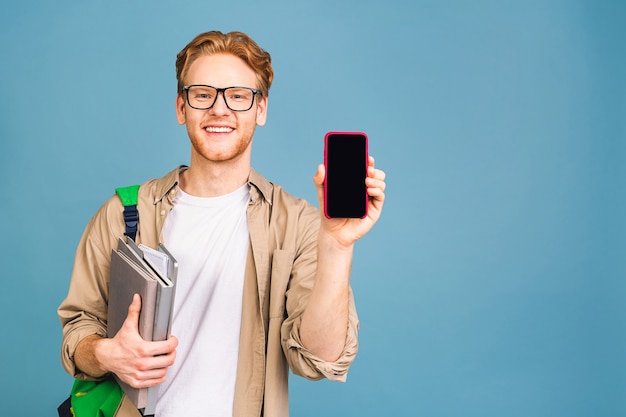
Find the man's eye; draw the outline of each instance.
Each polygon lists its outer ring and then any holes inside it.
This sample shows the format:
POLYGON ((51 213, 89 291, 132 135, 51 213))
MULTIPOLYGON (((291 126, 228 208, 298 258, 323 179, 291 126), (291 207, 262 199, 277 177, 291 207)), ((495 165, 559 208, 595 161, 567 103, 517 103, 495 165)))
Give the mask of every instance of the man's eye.
POLYGON ((229 91, 228 98, 233 101, 246 101, 250 100, 251 96, 251 95, 250 91, 238 89, 240 90, 229 91))

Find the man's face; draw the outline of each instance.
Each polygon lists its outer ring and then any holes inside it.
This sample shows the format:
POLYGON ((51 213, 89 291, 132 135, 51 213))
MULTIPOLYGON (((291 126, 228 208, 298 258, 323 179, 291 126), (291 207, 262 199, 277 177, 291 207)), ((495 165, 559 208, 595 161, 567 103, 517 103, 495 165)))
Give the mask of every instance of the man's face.
MULTIPOLYGON (((219 94, 213 107, 207 110, 199 110, 188 106, 184 94, 178 96, 176 102, 177 121, 181 124, 186 124, 188 133, 192 146, 192 159, 199 158, 214 162, 223 161, 230 161, 244 156, 249 158, 251 150, 251 143, 256 125, 261 126, 265 124, 266 118, 267 98, 257 94, 252 107, 249 111, 238 112, 232 111, 226 106, 223 95, 219 94)), ((207 85, 219 88, 234 87, 232 86, 257 88, 255 73, 242 59, 229 54, 217 54, 198 58, 190 65, 185 81, 185 85, 207 85)))

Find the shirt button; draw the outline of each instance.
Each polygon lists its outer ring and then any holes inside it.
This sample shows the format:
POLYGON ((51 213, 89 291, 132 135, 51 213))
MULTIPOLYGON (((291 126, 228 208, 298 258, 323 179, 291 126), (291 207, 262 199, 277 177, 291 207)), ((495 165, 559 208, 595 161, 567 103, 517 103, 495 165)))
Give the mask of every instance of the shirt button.
POLYGON ((162 215, 160 216, 165 216, 166 212, 165 210, 161 210, 160 214, 162 215))

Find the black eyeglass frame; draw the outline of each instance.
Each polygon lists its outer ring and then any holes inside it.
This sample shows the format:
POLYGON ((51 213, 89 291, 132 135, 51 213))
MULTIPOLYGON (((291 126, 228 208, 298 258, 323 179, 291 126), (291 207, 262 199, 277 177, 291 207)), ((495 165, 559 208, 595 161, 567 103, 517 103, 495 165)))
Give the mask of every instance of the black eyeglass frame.
POLYGON ((222 93, 223 98, 226 105, 228 109, 232 111, 239 112, 249 111, 252 107, 255 101, 256 94, 263 95, 262 91, 254 88, 248 87, 238 86, 234 86, 223 88, 218 88, 213 86, 207 85, 195 84, 191 85, 183 86, 182 90, 184 91, 186 99, 187 104, 192 108, 199 110, 208 110, 212 108, 215 104, 220 93, 222 93), (229 105, 225 95, 225 91, 232 88, 250 90, 253 94, 253 96, 250 105, 247 109, 238 110, 232 109, 229 105), (216 94, 213 103, 208 107, 199 108, 192 105, 189 100, 189 89, 193 87, 205 87, 212 88, 216 90, 216 94))

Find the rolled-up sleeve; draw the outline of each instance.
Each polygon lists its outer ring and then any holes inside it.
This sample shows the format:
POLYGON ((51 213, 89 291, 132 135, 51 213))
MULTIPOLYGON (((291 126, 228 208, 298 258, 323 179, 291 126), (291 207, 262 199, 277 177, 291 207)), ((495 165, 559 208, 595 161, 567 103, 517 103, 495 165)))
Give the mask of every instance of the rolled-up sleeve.
POLYGON ((285 347, 288 361, 293 372, 308 379, 317 380, 317 379, 326 378, 333 381, 344 382, 346 381, 348 371, 356 356, 358 349, 358 339, 357 337, 359 324, 354 305, 354 301, 352 298, 351 305, 347 336, 343 351, 338 359, 333 362, 324 361, 312 353, 303 346, 300 337, 300 330, 301 316, 292 322, 290 326, 284 326, 283 331, 289 335, 285 341, 285 347))

